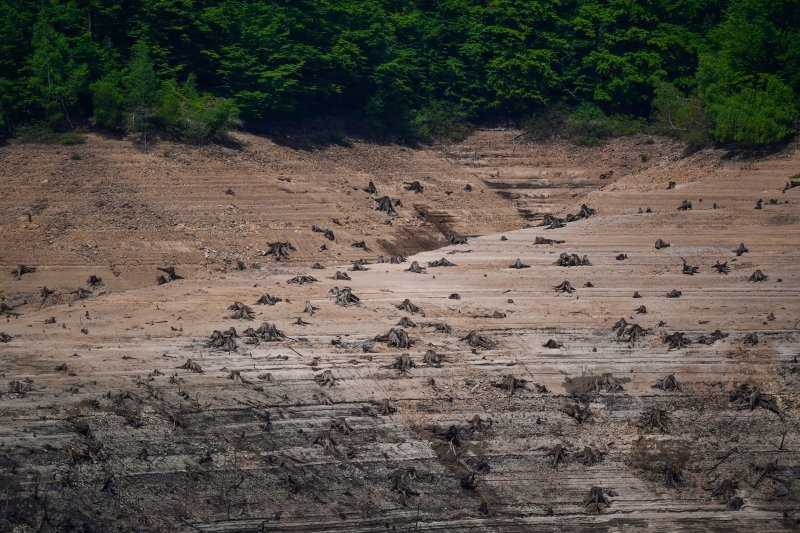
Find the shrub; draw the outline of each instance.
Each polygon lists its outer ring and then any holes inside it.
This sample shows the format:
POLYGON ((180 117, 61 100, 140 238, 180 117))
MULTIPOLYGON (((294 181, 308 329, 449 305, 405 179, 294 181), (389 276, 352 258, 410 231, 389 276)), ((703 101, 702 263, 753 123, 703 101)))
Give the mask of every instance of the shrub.
POLYGON ((542 140, 553 139, 563 133, 569 113, 567 109, 561 105, 555 105, 550 107, 540 110, 524 121, 523 127, 527 134, 528 138, 535 140, 542 140))
POLYGON ((656 87, 653 105, 655 110, 654 121, 654 129, 659 133, 672 136, 682 140, 693 147, 700 147, 708 141, 708 122, 699 98, 695 97, 686 97, 673 84, 662 82, 656 87))
POLYGON ((123 125, 125 119, 124 106, 124 95, 120 87, 118 78, 112 76, 108 76, 99 80, 92 85, 92 94, 94 114, 94 121, 99 126, 116 130, 120 129, 123 125))
POLYGON ((572 141, 578 144, 595 145, 610 137, 631 135, 641 131, 644 125, 643 121, 634 118, 621 115, 606 115, 599 107, 589 104, 582 104, 570 114, 565 123, 565 132, 572 141))
POLYGON ((430 139, 454 141, 464 139, 472 130, 467 114, 456 105, 440 101, 436 101, 413 113, 410 122, 411 128, 415 134, 424 139, 430 139))
POLYGON ((71 145, 82 144, 86 141, 85 136, 82 132, 73 130, 69 131, 56 131, 47 123, 38 122, 25 124, 17 128, 14 133, 18 142, 36 144, 48 144, 71 145))

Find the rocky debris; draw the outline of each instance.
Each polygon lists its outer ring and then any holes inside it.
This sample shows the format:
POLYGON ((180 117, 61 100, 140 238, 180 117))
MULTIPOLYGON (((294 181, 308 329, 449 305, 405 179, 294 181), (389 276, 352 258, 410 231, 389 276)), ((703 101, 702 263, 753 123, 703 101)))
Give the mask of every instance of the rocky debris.
POLYGON ((0 343, 6 343, 10 342, 13 338, 12 336, 4 332, 0 332, 0 343))
POLYGON ((602 488, 598 486, 592 486, 589 493, 583 501, 587 514, 599 514, 608 508, 611 504, 610 500, 606 497, 602 488))
POLYGON ((691 201, 687 200, 683 200, 681 204, 678 208, 678 210, 684 210, 684 211, 692 209, 692 205, 691 201))
POLYGON ((32 273, 36 272, 36 267, 24 265, 25 264, 19 264, 17 268, 12 271, 12 275, 15 279, 19 279, 25 274, 32 273))
POLYGON ((757 333, 753 332, 748 334, 743 338, 743 343, 747 345, 756 346, 759 342, 759 341, 757 333))
POLYGON ((744 253, 748 253, 749 251, 745 245, 743 244, 745 243, 740 243, 740 245, 732 251, 737 255, 735 256, 740 256, 744 254, 744 253))
POLYGON ((215 329, 206 344, 206 347, 208 347, 231 352, 238 349, 236 338, 239 337, 234 328, 228 328, 230 329, 224 332, 215 329))
POLYGON ((464 245, 468 243, 468 237, 454 234, 448 235, 448 240, 447 242, 451 245, 464 245))
POLYGON ((384 196, 375 200, 378 202, 378 206, 376 210, 386 213, 390 215, 397 215, 397 211, 395 210, 395 206, 399 207, 403 205, 399 199, 393 199, 388 196, 384 196))
POLYGON ((664 378, 657 381, 652 387, 659 389, 666 392, 677 392, 682 391, 682 388, 673 374, 670 374, 664 378))
POLYGON ((509 264, 509 268, 518 269, 530 268, 530 265, 525 264, 519 259, 521 258, 517 258, 515 262, 510 265, 509 264))
POLYGON ((259 298, 256 302, 257 305, 268 305, 272 306, 279 302, 283 302, 283 299, 271 296, 270 294, 266 293, 259 298))
POLYGON ((567 463, 568 450, 561 444, 557 444, 549 450, 546 456, 551 458, 550 463, 551 468, 556 468, 561 463, 567 463))
POLYGON ((272 256, 277 261, 288 261, 290 258, 290 252, 296 251, 296 249, 290 242, 275 242, 273 243, 268 243, 269 248, 260 254, 263 256, 272 256))
POLYGON ((319 374, 314 376, 315 381, 321 386, 325 386, 332 387, 336 385, 336 380, 331 370, 328 369, 319 374))
POLYGON ((391 328, 386 334, 377 336, 373 339, 378 342, 385 342, 389 347, 393 347, 406 349, 411 348, 412 342, 405 330, 401 328, 391 328))
POLYGON ((668 298, 680 298, 682 295, 682 291, 681 291, 674 289, 670 291, 669 291, 666 296, 668 298))
POLYGON ((729 393, 729 402, 736 408, 753 410, 760 407, 776 414, 780 416, 781 414, 776 402, 773 397, 762 393, 759 387, 744 382, 729 393))
POLYGON ((403 374, 407 373, 410 369, 416 366, 408 353, 404 353, 396 358, 395 362, 390 367, 396 369, 399 373, 403 374))
POLYGON ((669 345, 668 350, 676 350, 681 349, 691 344, 691 341, 687 338, 683 332, 676 332, 669 334, 665 335, 663 339, 663 343, 669 345))
POLYGON ((342 306, 347 306, 351 304, 358 303, 361 299, 355 295, 350 287, 345 287, 339 290, 338 287, 334 287, 331 291, 334 295, 336 300, 336 304, 342 306))
POLYGON ((559 284, 553 287, 556 293, 566 293, 571 294, 575 290, 569 281, 566 280, 559 284))
POLYGON ((496 347, 496 342, 485 336, 476 331, 472 331, 467 335, 459 340, 463 341, 467 341, 470 346, 474 348, 492 349, 496 347))
POLYGON ((591 265, 590 261, 589 261, 587 256, 585 254, 582 258, 575 253, 571 254, 565 253, 567 252, 562 252, 559 257, 559 258, 554 264, 564 267, 583 266, 591 265))
POLYGON ((456 266, 456 265, 445 258, 441 258, 441 259, 427 263, 428 267, 451 267, 456 266))
POLYGON ((377 193, 377 189, 373 181, 370 180, 366 188, 362 189, 369 194, 375 194, 377 193))
POLYGON ((731 270, 729 266, 727 265, 727 261, 725 262, 716 261, 716 263, 711 267, 719 273, 727 275, 730 271, 731 270))
POLYGON ((701 334, 697 341, 698 343, 706 345, 712 345, 717 341, 727 337, 729 334, 723 333, 718 329, 708 335, 701 334))
POLYGON ((428 349, 423 357, 423 363, 429 366, 437 367, 438 368, 442 366, 443 362, 443 358, 437 353, 433 349, 428 349))
POLYGON ((566 241, 560 240, 545 238, 540 236, 536 236, 534 241, 534 245, 545 245, 562 244, 566 241))
POLYGON ((755 270, 748 279, 748 281, 753 282, 760 282, 768 280, 768 276, 764 274, 761 270, 755 270))
POLYGON ((99 276, 92 274, 87 280, 87 285, 93 288, 95 287, 102 286, 103 284, 102 278, 98 277, 99 276))
POLYGON ((422 193, 424 189, 421 183, 417 180, 410 183, 406 183, 404 186, 404 190, 412 191, 416 193, 422 193))
POLYGON ((160 285, 168 283, 176 280, 185 279, 176 273, 175 267, 171 266, 166 267, 157 267, 157 271, 158 270, 165 273, 167 275, 159 275, 157 278, 157 284, 160 285))
POLYGON ((542 346, 549 349, 559 349, 563 347, 563 344, 556 341, 552 339, 548 339, 548 341, 542 346))
POLYGON ((334 280, 342 280, 351 281, 351 277, 345 272, 337 271, 333 277, 334 280))
POLYGON ((203 373, 202 367, 198 363, 189 357, 184 364, 177 367, 179 369, 184 369, 194 373, 203 373))
POLYGON ((526 380, 517 378, 511 374, 506 374, 499 382, 491 383, 495 387, 505 389, 507 392, 508 397, 511 397, 514 393, 516 389, 521 389, 525 388, 526 380))
POLYGON ((669 415, 665 410, 657 407, 647 409, 642 415, 639 424, 643 429, 657 431, 663 433, 669 433, 669 415))
POLYGON ((253 309, 239 301, 237 301, 228 306, 228 310, 232 310, 233 312, 230 316, 231 319, 237 319, 252 320, 254 312, 253 309))
POLYGON ((301 285, 309 283, 317 282, 318 280, 312 276, 306 275, 299 275, 287 281, 291 284, 297 284, 301 285))
POLYGON ((409 268, 405 269, 405 271, 421 274, 419 273, 425 273, 425 268, 420 266, 417 261, 413 261, 410 266, 409 268))
POLYGON ((666 242, 661 239, 658 239, 655 243, 655 249, 659 250, 665 248, 670 247, 670 244, 666 242))
POLYGON ((242 333, 245 337, 244 341, 248 344, 259 344, 260 341, 273 342, 284 340, 286 337, 282 331, 278 330, 275 324, 267 322, 262 322, 258 329, 248 328, 242 333))
POLYGON ((688 264, 685 259, 681 258, 682 262, 682 273, 686 275, 693 275, 699 272, 699 267, 688 264))
POLYGON ((400 326, 404 328, 413 328, 417 327, 416 323, 415 323, 408 317, 402 317, 399 321, 397 325, 400 326))

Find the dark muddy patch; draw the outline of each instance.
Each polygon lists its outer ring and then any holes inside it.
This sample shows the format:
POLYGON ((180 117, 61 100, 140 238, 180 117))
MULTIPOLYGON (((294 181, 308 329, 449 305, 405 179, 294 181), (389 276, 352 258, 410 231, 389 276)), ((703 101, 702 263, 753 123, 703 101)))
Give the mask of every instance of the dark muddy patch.
POLYGON ((537 181, 503 182, 499 181, 489 181, 483 180, 483 182, 489 189, 496 190, 502 189, 521 190, 554 189, 562 189, 560 188, 571 189, 596 188, 597 184, 585 183, 562 182, 560 183, 544 183, 537 181))

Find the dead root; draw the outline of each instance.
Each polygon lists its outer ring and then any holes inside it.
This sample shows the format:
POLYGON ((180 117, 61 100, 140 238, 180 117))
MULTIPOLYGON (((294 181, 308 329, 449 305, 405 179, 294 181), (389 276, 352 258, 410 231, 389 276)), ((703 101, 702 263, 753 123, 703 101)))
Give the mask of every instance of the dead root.
POLYGON ((190 358, 183 364, 176 368, 188 370, 195 373, 203 373, 202 367, 195 361, 190 358))
POLYGON ((424 312, 420 308, 414 304, 408 299, 405 299, 402 303, 397 305, 396 308, 410 313, 416 313, 425 316, 424 312))
POLYGON ((754 386, 748 383, 742 383, 729 394, 729 401, 735 408, 753 410, 760 407, 781 416, 781 413, 776 402, 772 396, 764 394, 758 386, 754 386))
POLYGON ((239 301, 237 301, 228 306, 228 310, 232 310, 233 312, 230 316, 231 319, 236 319, 253 320, 253 309, 239 301))
POLYGON ((476 331, 471 331, 468 335, 460 339, 462 341, 467 341, 470 346, 474 348, 492 349, 496 347, 496 342, 485 336, 481 334, 476 331))
POLYGON ((673 374, 671 374, 656 382, 651 388, 656 388, 666 392, 675 392, 682 391, 682 388, 673 374))
POLYGON ((386 334, 377 336, 373 339, 378 342, 385 342, 390 347, 394 347, 406 349, 411 348, 412 342, 407 333, 401 328, 391 328, 386 334))

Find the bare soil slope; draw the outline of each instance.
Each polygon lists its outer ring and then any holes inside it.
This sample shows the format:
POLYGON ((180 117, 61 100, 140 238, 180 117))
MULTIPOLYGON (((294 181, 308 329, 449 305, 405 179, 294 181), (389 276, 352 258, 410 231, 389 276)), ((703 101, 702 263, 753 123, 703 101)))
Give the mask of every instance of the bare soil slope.
POLYGON ((246 135, 243 150, 160 146, 146 153, 125 142, 96 138, 77 148, 10 146, 0 149, 3 220, 0 229, 0 290, 8 317, 0 327, 11 338, 0 345, 0 524, 4 530, 200 530, 204 531, 436 529, 524 531, 559 528, 606 530, 622 528, 779 530, 797 526, 799 459, 800 188, 780 192, 800 166, 797 148, 755 162, 732 161, 713 149, 682 157, 682 147, 664 140, 623 139, 600 148, 518 143, 514 131, 485 131, 445 150, 366 145, 299 151, 246 135), (259 255, 269 243, 286 241, 295 248, 285 261, 259 255), (170 265, 184 278, 156 286, 157 267, 170 265), (396 216, 374 210, 383 195, 401 200, 396 216), (231 318, 235 301, 251 307, 252 320, 231 318), (546 213, 566 221, 558 229, 539 226, 546 213), (20 263, 37 269, 16 279, 11 274, 20 263), (471 236, 465 244, 446 245, 448 235, 471 236), (402 263, 376 262, 400 254, 415 254, 402 263), (265 293, 282 300, 273 305, 255 305, 265 293), (318 279, 305 285, 288 281, 304 274, 318 279), (103 285, 86 286, 90 274, 101 276, 103 285), (420 194, 403 187, 416 180, 424 187, 420 194), (767 276, 764 281, 748 281, 757 269, 767 276), (717 261, 727 263, 727 274, 711 268, 717 261), (360 257, 367 261, 362 272, 351 266, 360 257), (310 227, 333 230, 335 241, 310 227), (372 179, 378 194, 362 191, 372 179), (568 280, 572 293, 554 290, 568 280), (274 324, 285 337, 259 325, 274 324), (508 268, 518 259, 529 268, 508 268), (408 271, 415 260, 424 272, 408 271))

